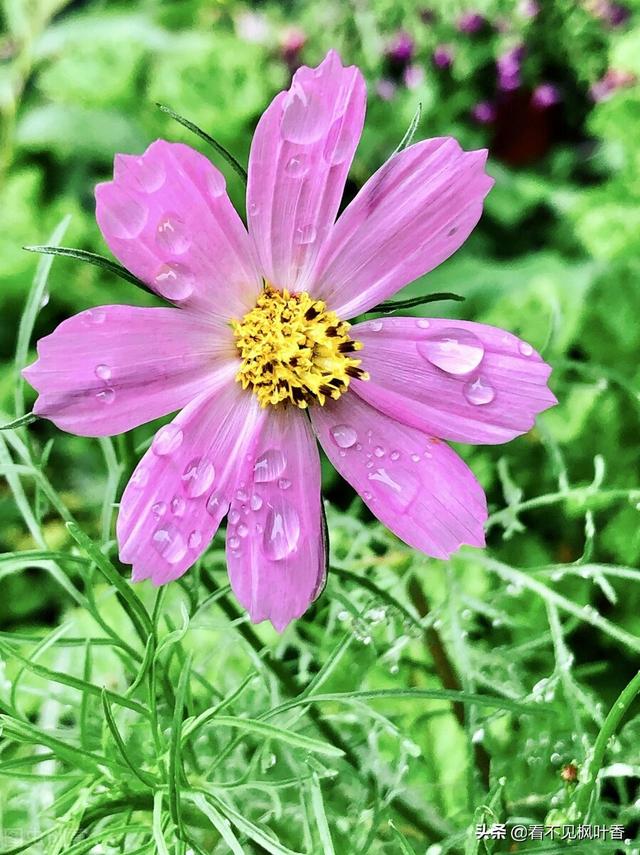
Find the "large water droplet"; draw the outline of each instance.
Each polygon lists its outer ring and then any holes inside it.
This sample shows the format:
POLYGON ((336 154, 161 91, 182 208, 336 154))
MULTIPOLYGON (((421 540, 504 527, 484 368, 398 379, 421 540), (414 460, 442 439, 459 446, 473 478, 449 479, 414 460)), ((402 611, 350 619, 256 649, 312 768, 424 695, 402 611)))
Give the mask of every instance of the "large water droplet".
POLYGON ((473 405, 485 405, 491 403, 495 397, 495 390, 487 381, 480 377, 475 380, 468 382, 464 387, 463 391, 466 399, 473 405))
POLYGON ((382 331, 384 325, 381 320, 375 320, 368 323, 367 329, 372 332, 378 332, 382 331))
POLYGON ((204 494, 210 487, 214 481, 215 471, 213 464, 203 458, 196 458, 187 465, 181 479, 185 482, 187 495, 192 498, 196 498, 204 494))
POLYGON ((170 300, 179 302, 188 299, 194 291, 195 278, 188 267, 180 263, 173 262, 162 265, 154 277, 154 284, 157 290, 161 295, 170 300))
POLYGON ((202 539, 202 533, 196 529, 191 532, 188 539, 188 545, 190 549, 195 549, 201 545, 202 539))
POLYGON ((116 394, 114 390, 110 388, 108 388, 98 392, 96 395, 96 399, 100 402, 104 404, 111 404, 114 402, 116 394))
POLYGON ((144 193, 152 193, 158 190, 164 184, 166 176, 163 162, 148 155, 139 157, 123 155, 117 155, 115 159, 114 176, 115 180, 123 180, 130 183, 138 190, 144 193))
POLYGON ((346 449, 351 447, 357 442, 357 433, 355 429, 345 424, 340 424, 331 428, 330 432, 333 440, 338 447, 342 449, 346 449))
POLYGON ((160 517, 164 515, 166 511, 166 504, 163 502, 156 502, 152 507, 152 512, 156 517, 160 517))
POLYGON ((208 498, 206 505, 206 509, 209 514, 214 517, 219 516, 221 507, 221 499, 219 495, 213 492, 208 498))
POLYGON ((183 497, 175 495, 170 504, 171 511, 175 516, 179 517, 183 515, 186 507, 186 502, 183 497))
POLYGON ((429 338, 417 342, 416 346, 419 354, 433 365, 450 374, 457 375, 467 374, 479 365, 484 355, 484 347, 478 338, 471 332, 461 329, 445 329, 429 338))
POLYGON ((148 212, 147 208, 130 198, 123 196, 116 199, 111 199, 102 209, 102 215, 105 233, 106 232, 117 238, 124 239, 132 239, 138 237, 144 228, 147 220, 148 212))
POLYGON ((152 444, 152 448, 155 454, 159 456, 165 456, 173 453, 179 448, 183 440, 183 433, 181 429, 175 425, 171 424, 167 424, 159 429, 154 438, 152 444))
POLYGON ((237 532, 240 537, 244 538, 248 535, 249 531, 249 530, 246 524, 242 523, 237 527, 237 532))
POLYGON ((250 506, 252 511, 257 511, 261 508, 263 504, 263 500, 259 495, 254 493, 251 497, 250 502, 250 506))
POLYGON ((95 369, 95 374, 100 380, 107 381, 111 379, 112 373, 111 369, 108 365, 104 364, 99 364, 95 369))
POLYGON ((191 239, 183 220, 175 214, 171 213, 167 213, 162 216, 158 224, 156 234, 156 241, 160 247, 172 255, 180 255, 187 251, 191 244, 191 239))
POLYGON ((262 455, 257 460, 254 466, 254 481, 258 483, 270 482, 279 477, 283 472, 286 466, 286 459, 282 451, 275 449, 269 449, 262 455))
POLYGON ((424 329, 428 329, 431 325, 431 324, 429 320, 425 318, 421 318, 417 319, 416 324, 419 328, 424 329))
POLYGON ((325 110, 319 97, 312 91, 306 91, 299 83, 294 83, 286 98, 281 123, 281 134, 284 139, 297 144, 307 144, 316 141, 326 132, 331 115, 325 110))
POLYGON ((420 481, 415 475, 399 467, 395 467, 390 471, 384 468, 378 468, 367 475, 372 487, 380 497, 389 504, 391 508, 397 512, 405 512, 415 499, 419 491, 420 481))
POLYGON ((170 564, 174 564, 180 561, 186 553, 187 547, 184 539, 177 527, 171 525, 158 529, 154 534, 152 540, 154 546, 157 552, 170 564))
POLYGON ((296 228, 295 235, 295 242, 302 245, 313 243, 315 241, 317 233, 316 228, 314 224, 306 224, 306 225, 296 228))
POLYGON ((274 560, 280 560, 291 554, 296 548, 300 534, 300 524, 298 515, 295 509, 289 504, 283 504, 278 507, 271 507, 267 515, 266 524, 263 536, 263 550, 267 558, 274 560))
POLYGON ((292 177, 297 178, 303 177, 308 172, 308 157, 304 154, 300 153, 290 158, 285 167, 285 172, 292 177))

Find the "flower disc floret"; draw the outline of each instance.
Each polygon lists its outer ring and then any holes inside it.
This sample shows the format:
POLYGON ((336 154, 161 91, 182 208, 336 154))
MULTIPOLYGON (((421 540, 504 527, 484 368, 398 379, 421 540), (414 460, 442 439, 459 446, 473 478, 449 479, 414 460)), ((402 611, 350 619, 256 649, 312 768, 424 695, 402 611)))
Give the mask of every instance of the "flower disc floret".
POLYGON ((347 390, 351 377, 368 380, 368 375, 359 367, 361 360, 350 355, 362 348, 361 343, 351 339, 348 334, 351 325, 343 321, 320 300, 314 300, 307 292, 293 293, 267 285, 261 293, 255 306, 240 320, 232 320, 231 324, 242 363, 236 378, 245 389, 252 388, 262 407, 288 402, 305 409, 312 402, 324 405, 327 398, 337 400, 347 390))

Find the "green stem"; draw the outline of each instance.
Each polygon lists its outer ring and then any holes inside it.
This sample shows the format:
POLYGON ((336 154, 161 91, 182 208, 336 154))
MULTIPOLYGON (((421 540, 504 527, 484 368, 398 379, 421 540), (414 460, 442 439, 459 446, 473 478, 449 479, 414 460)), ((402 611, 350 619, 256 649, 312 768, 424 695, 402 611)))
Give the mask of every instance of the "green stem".
POLYGON ((575 802, 579 817, 581 822, 587 823, 592 809, 598 776, 603 764, 608 744, 630 706, 640 692, 640 670, 623 690, 610 710, 598 735, 591 756, 586 765, 584 772, 584 781, 577 790, 575 802))

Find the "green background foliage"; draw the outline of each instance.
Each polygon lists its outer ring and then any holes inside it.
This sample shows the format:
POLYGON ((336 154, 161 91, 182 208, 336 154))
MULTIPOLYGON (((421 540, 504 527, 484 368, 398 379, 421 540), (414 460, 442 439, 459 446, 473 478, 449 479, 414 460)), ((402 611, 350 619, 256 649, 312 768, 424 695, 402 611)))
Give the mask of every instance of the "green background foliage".
MULTIPOLYGON (((222 533, 193 570, 166 589, 131 584, 117 557, 113 528, 118 496, 155 426, 112 440, 76 439, 43 422, 0 433, 0 812, 1 853, 358 853, 484 853, 512 851, 510 841, 477 841, 477 823, 623 824, 628 842, 523 842, 516 851, 635 852, 640 816, 640 720, 635 702, 640 646, 639 433, 640 273, 640 3, 627 2, 630 19, 613 26, 598 0, 542 0, 534 17, 520 1, 480 0, 472 7, 488 19, 476 35, 460 32, 457 22, 470 3, 315 0, 278 2, 4 0, 0 5, 0 421, 19 417, 34 399, 15 370, 31 360, 35 341, 72 313, 104 302, 152 304, 154 299, 102 270, 70 259, 38 260, 21 246, 46 242, 65 216, 63 244, 106 253, 94 217, 93 186, 109 177, 114 152, 140 152, 156 137, 188 142, 216 159, 216 154, 154 105, 161 101, 207 130, 245 164, 255 121, 298 63, 316 64, 330 46, 363 69, 369 88, 367 124, 346 191, 348 199, 395 148, 421 102, 418 138, 453 133, 466 148, 489 146, 489 170, 496 179, 482 222, 460 252, 401 296, 453 290, 466 302, 435 304, 428 311, 499 325, 528 339, 554 367, 551 382, 560 404, 540 418, 535 429, 506 447, 460 448, 487 491, 490 508, 487 550, 463 550, 446 564, 415 553, 382 528, 329 468, 323 471, 332 549, 328 588, 305 616, 279 637, 268 625, 251 626, 227 587, 222 533), (496 57, 523 41, 527 48, 517 96, 496 101, 496 57), (400 29, 410 34, 415 46, 409 87, 387 51, 400 29), (547 81, 557 86, 561 103, 544 109, 532 108, 530 93, 547 81), (484 125, 471 118, 475 103, 496 102, 496 121, 484 125), (594 100, 592 87, 614 70, 619 85, 603 100, 594 100), (431 57, 438 44, 452 50, 452 67, 439 69, 431 57)), ((243 186, 220 159, 234 203, 244 213, 243 186)))

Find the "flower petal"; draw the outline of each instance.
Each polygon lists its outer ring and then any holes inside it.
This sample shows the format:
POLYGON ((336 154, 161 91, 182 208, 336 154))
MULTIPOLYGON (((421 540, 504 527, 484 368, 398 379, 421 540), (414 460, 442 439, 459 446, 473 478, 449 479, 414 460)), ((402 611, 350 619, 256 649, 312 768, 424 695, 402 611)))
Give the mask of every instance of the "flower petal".
POLYGON ((494 182, 485 172, 486 150, 464 152, 454 139, 445 137, 422 141, 392 156, 367 182, 337 221, 316 268, 313 296, 323 300, 344 319, 366 311, 395 293, 400 288, 434 268, 455 252, 466 240, 481 216, 483 200, 494 182))
POLYGON ((295 73, 290 89, 278 95, 260 119, 253 139, 250 156, 247 201, 249 227, 265 278, 277 287, 295 291, 305 289, 320 249, 336 217, 347 175, 363 126, 366 97, 365 83, 357 67, 343 68, 337 54, 332 49, 317 69, 302 67, 295 73))
POLYGON ((228 198, 222 173, 201 154, 186 145, 157 140, 140 156, 117 155, 114 168, 114 181, 96 186, 96 216, 107 245, 123 265, 162 296, 180 305, 196 308, 223 319, 241 316, 253 305, 261 284, 253 259, 253 249, 243 224, 228 198))
POLYGON ((554 405, 557 400, 546 384, 551 369, 528 343, 501 329, 477 323, 445 319, 396 318, 364 322, 354 326, 349 334, 363 343, 361 367, 370 374, 369 381, 354 380, 352 387, 363 399, 397 420, 444 439, 477 444, 495 444, 505 442, 529 430, 533 425, 537 414, 554 405))
POLYGON ((117 523, 117 535, 121 561, 133 565, 132 578, 136 582, 149 577, 155 585, 163 584, 182 575, 206 549, 228 508, 233 492, 246 476, 247 468, 246 455, 251 454, 264 414, 253 395, 242 391, 228 366, 216 373, 214 386, 195 399, 169 424, 159 430, 151 446, 136 468, 122 496, 117 523))
POLYGON ((61 429, 80 435, 99 436, 117 434, 179 409, 207 387, 211 373, 222 357, 233 358, 234 352, 231 333, 219 325, 175 308, 147 308, 112 305, 84 311, 62 322, 53 333, 38 342, 38 360, 23 371, 23 375, 40 394, 34 408, 36 414, 50 419, 61 429))
POLYGON ((483 524, 487 516, 484 492, 467 465, 445 444, 380 413, 351 391, 337 400, 312 409, 311 416, 314 428, 327 455, 337 470, 357 491, 370 509, 388 528, 409 545, 437 558, 446 558, 463 544, 484 546, 483 524))
POLYGON ((252 459, 252 479, 233 499, 228 518, 227 541, 227 560, 231 584, 238 599, 249 612, 253 623, 269 619, 278 631, 282 631, 290 621, 302 615, 321 590, 325 576, 325 557, 320 488, 320 463, 316 443, 306 414, 294 408, 270 409, 252 459))

